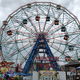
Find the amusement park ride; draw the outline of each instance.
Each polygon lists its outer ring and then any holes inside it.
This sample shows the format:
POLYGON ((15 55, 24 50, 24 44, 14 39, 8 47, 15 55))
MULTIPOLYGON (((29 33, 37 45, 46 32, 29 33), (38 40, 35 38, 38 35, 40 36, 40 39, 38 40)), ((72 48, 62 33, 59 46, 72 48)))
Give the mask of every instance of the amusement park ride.
POLYGON ((39 66, 37 66, 38 63, 43 64, 43 67, 41 68, 44 68, 45 63, 49 65, 47 69, 48 71, 52 67, 53 70, 60 70, 60 65, 62 61, 63 64, 67 63, 67 60, 78 60, 78 59, 80 55, 79 52, 80 54, 80 24, 77 18, 70 12, 65 8, 60 5, 55 4, 50 2, 35 2, 27 4, 23 6, 22 6, 9 15, 7 19, 4 21, 3 22, 3 26, 2 24, 1 30, 0 43, 1 41, 0 48, 1 52, 2 60, 15 62, 15 65, 20 64, 23 66, 23 73, 29 73, 34 65, 35 64, 36 64, 36 70, 40 70, 39 66), (45 57, 49 60, 40 59, 42 60, 37 60, 36 57, 39 58, 45 58, 45 57), (57 56, 58 60, 55 59, 57 56))

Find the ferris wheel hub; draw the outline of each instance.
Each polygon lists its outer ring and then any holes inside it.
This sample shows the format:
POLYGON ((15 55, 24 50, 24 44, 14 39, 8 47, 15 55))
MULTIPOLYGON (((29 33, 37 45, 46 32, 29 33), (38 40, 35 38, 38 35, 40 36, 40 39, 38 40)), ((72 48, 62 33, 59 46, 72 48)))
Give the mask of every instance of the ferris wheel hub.
POLYGON ((35 34, 37 39, 40 38, 45 38, 45 40, 48 34, 47 32, 40 32, 35 34))

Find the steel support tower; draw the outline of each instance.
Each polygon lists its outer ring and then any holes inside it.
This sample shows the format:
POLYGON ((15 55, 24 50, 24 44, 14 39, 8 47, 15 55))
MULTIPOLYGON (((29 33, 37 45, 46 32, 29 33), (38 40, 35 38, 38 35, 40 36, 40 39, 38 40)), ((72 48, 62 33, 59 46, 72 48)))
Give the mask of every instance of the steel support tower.
POLYGON ((48 43, 46 39, 44 34, 39 34, 36 42, 33 48, 27 61, 24 67, 23 72, 24 73, 28 73, 29 72, 32 65, 37 54, 40 53, 44 53, 42 54, 46 53, 49 58, 50 64, 51 64, 53 69, 56 70, 60 70, 60 69, 59 65, 58 65, 56 60, 55 60, 54 56, 51 51, 48 45, 48 43), (39 52, 39 49, 45 49, 41 52, 39 52), (50 57, 51 57, 51 58, 50 59, 50 57), (52 59, 53 59, 53 60, 52 61, 52 59))

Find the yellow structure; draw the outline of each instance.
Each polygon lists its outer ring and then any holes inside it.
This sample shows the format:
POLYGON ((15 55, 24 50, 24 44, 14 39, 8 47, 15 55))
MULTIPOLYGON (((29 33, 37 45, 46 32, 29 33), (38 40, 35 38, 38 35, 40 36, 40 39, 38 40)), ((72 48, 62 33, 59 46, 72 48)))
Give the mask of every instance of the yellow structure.
POLYGON ((39 79, 42 80, 57 80, 57 72, 55 71, 45 70, 43 70, 39 72, 39 79))

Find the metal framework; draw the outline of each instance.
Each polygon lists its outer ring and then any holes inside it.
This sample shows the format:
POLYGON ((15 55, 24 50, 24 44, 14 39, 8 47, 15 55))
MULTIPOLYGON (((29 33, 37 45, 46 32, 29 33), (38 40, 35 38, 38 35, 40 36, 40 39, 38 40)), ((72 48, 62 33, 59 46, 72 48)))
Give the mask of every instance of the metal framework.
MULTIPOLYGON (((45 34, 45 38, 41 39, 43 40, 46 47, 46 54, 49 56, 58 57, 59 59, 59 61, 55 62, 51 62, 57 66, 57 63, 61 65, 61 63, 65 64, 67 62, 65 58, 70 58, 77 61, 80 56, 80 24, 77 18, 69 11, 65 8, 60 5, 55 4, 50 2, 34 2, 32 3, 27 4, 23 6, 22 6, 9 15, 7 19, 4 21, 3 22, 3 26, 2 24, 0 35, 1 33, 0 40, 1 38, 0 43, 3 60, 11 61, 15 62, 15 66, 17 64, 22 64, 23 67, 26 64, 29 67, 24 67, 24 69, 26 68, 27 73, 28 72, 28 68, 31 66, 27 64, 29 63, 30 64, 34 62, 32 61, 35 57, 37 54, 37 50, 34 49, 37 48, 40 43, 39 35, 44 34, 45 34), (31 62, 28 61, 31 60, 31 62), (36 55, 33 55, 34 54, 36 55)), ((43 55, 41 54, 37 55, 39 56, 43 55)))
MULTIPOLYGON (((29 72, 32 65, 37 54, 39 53, 46 53, 48 56, 50 63, 52 65, 52 67, 54 70, 60 70, 60 68, 59 65, 57 64, 57 61, 55 60, 54 55, 52 53, 49 47, 44 34, 39 34, 38 38, 32 50, 32 52, 30 53, 29 57, 24 67, 23 71, 24 73, 28 73, 29 72), (42 52, 40 52, 40 49, 42 49, 42 52), (51 58, 53 58, 51 59, 51 58), (44 50, 45 50, 45 51, 44 50), (52 60, 53 59, 53 60, 52 60)), ((45 57, 45 56, 44 56, 45 57)), ((42 62, 41 62, 42 63, 42 62)))

